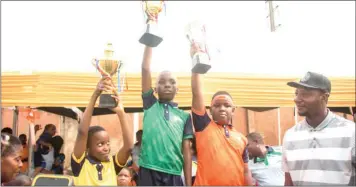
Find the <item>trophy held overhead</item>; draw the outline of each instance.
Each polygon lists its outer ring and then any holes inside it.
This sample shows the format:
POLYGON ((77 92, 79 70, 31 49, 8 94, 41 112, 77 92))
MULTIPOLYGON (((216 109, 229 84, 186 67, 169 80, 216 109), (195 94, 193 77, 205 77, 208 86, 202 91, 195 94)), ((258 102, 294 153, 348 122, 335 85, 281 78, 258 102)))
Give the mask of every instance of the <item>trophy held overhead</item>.
POLYGON ((150 47, 157 47, 163 40, 163 38, 159 36, 157 31, 158 31, 157 26, 158 16, 161 11, 162 11, 164 6, 165 6, 164 1, 143 1, 143 4, 142 4, 144 12, 147 17, 147 27, 146 31, 139 40, 140 43, 150 47))
POLYGON ((203 74, 207 73, 211 66, 210 59, 211 61, 207 43, 206 32, 205 24, 199 21, 193 21, 186 26, 186 36, 190 43, 193 47, 191 52, 192 58, 192 72, 194 73, 203 74))
MULTIPOLYGON (((102 77, 107 76, 109 76, 108 75, 112 77, 117 73, 118 73, 119 69, 121 66, 121 61, 114 58, 114 52, 113 48, 112 43, 108 43, 106 48, 104 51, 104 57, 98 60, 96 58, 93 63, 94 65, 100 73, 102 77)), ((113 93, 104 92, 100 95, 99 100, 99 108, 115 108, 118 104, 116 100, 111 96, 114 95, 118 95, 118 94, 116 90, 114 90, 113 93)))

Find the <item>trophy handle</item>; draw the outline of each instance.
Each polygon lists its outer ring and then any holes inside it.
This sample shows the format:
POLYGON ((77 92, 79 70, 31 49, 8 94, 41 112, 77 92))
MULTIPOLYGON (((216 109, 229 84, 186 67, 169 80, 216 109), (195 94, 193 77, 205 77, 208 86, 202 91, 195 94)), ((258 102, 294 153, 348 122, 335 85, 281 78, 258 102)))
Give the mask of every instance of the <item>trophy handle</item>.
POLYGON ((94 67, 98 70, 102 77, 110 77, 111 75, 102 70, 102 69, 99 65, 99 60, 95 58, 93 60, 92 58, 92 63, 94 67))

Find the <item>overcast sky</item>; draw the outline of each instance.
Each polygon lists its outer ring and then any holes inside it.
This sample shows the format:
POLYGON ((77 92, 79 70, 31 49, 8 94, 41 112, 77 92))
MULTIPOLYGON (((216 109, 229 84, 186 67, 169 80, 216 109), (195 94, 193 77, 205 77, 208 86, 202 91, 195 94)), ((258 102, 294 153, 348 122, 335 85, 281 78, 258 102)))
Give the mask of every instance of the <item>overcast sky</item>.
MULTIPOLYGON (((210 71, 227 72, 257 73, 290 75, 303 75, 307 70, 316 71, 327 75, 344 76, 355 76, 355 1, 339 2, 321 1, 313 2, 305 1, 293 2, 289 1, 281 2, 277 1, 278 9, 277 22, 282 25, 275 33, 271 33, 268 26, 267 11, 264 1, 189 2, 168 1, 166 15, 161 14, 158 22, 165 40, 154 50, 152 69, 155 71, 167 70, 189 72, 191 68, 191 61, 188 53, 189 45, 184 34, 185 24, 197 19, 205 21, 214 54, 213 67, 210 71)), ((112 42, 117 55, 126 62, 126 71, 139 71, 144 47, 138 41, 144 31, 145 25, 140 1, 92 1, 88 2, 52 1, 23 2, 17 1, 6 1, 1 3, 1 43, 2 47, 1 56, 2 71, 37 71, 96 72, 90 61, 92 57, 102 55, 106 42, 112 42)))

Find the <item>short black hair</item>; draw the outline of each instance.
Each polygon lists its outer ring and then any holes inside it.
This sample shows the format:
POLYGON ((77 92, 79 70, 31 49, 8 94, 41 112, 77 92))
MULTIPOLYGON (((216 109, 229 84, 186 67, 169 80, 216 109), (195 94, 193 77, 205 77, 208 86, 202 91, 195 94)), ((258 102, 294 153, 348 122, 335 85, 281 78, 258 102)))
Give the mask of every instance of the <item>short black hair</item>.
POLYGON ((2 133, 1 135, 2 139, 4 136, 8 136, 8 145, 6 145, 2 148, 1 155, 2 157, 6 157, 14 153, 21 147, 22 147, 22 144, 19 138, 13 135, 5 133, 2 133))
POLYGON ((2 133, 13 134, 13 130, 11 128, 7 127, 6 127, 2 129, 1 132, 2 133))
POLYGON ((143 130, 141 129, 137 131, 136 134, 136 135, 144 133, 143 132, 143 130))
POLYGON ((226 95, 230 97, 232 100, 232 96, 226 91, 217 91, 213 96, 211 100, 212 100, 217 96, 222 95, 226 95))
POLYGON ((106 131, 103 127, 99 126, 90 126, 88 132, 87 147, 88 149, 91 142, 91 138, 95 133, 103 131, 106 131))
POLYGON ((62 137, 60 136, 54 136, 53 138, 52 136, 51 143, 55 153, 55 156, 58 156, 61 149, 63 145, 64 141, 62 137))
POLYGON ((20 134, 19 137, 20 138, 25 137, 23 138, 27 138, 28 137, 24 134, 20 134))
POLYGON ((45 127, 44 131, 50 130, 48 129, 55 127, 53 128, 57 127, 53 124, 47 124, 45 127))

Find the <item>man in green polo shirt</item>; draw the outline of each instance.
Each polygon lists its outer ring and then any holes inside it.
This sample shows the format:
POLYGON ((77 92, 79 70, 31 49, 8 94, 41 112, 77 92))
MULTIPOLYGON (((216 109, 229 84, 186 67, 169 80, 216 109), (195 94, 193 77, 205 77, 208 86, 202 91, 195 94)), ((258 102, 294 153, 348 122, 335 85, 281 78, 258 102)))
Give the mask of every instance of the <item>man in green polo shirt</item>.
POLYGON ((190 147, 190 140, 193 136, 192 124, 190 114, 177 108, 177 104, 173 102, 177 89, 176 78, 170 72, 166 71, 160 73, 157 79, 156 86, 153 90, 152 85, 150 66, 152 53, 152 49, 146 45, 142 65, 142 94, 144 114, 143 123, 143 132, 141 149, 139 161, 140 168, 139 171, 139 186, 183 186, 183 182, 181 176, 182 170, 184 167, 185 181, 186 186, 191 186, 191 178, 192 166, 190 147), (154 95, 155 91, 158 95, 158 100, 154 95))

